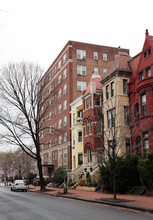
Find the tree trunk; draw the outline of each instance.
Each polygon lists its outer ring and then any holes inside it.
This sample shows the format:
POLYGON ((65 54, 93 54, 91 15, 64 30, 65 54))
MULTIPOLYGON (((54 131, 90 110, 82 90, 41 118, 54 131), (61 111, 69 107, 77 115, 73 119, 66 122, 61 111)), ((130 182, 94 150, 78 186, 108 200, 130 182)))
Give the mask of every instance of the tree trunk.
POLYGON ((113 194, 115 201, 117 199, 116 194, 116 172, 115 163, 114 166, 112 168, 112 172, 113 186, 113 194))
POLYGON ((40 189, 41 191, 45 190, 45 182, 44 181, 42 169, 41 158, 39 155, 37 158, 37 165, 39 173, 40 181, 40 189))

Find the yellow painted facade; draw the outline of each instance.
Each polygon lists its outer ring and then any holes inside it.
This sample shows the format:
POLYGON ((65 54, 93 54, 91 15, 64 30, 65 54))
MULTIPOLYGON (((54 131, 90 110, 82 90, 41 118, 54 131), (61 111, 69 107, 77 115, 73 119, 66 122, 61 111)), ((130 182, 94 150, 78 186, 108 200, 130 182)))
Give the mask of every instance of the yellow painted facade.
POLYGON ((126 75, 122 77, 121 74, 117 74, 117 71, 114 75, 109 77, 104 81, 103 86, 103 103, 104 125, 104 144, 106 149, 108 149, 108 145, 109 141, 112 141, 113 137, 115 137, 117 154, 121 156, 122 155, 126 153, 127 147, 127 141, 130 137, 130 131, 128 123, 128 109, 129 105, 128 90, 129 77, 127 76, 126 78, 126 75), (114 120, 112 123, 112 115, 114 115, 114 120), (114 87, 113 85, 114 82, 114 87))
POLYGON ((82 96, 80 96, 70 104, 71 108, 71 137, 72 155, 72 171, 74 170, 83 164, 83 128, 83 111, 82 100, 82 96))

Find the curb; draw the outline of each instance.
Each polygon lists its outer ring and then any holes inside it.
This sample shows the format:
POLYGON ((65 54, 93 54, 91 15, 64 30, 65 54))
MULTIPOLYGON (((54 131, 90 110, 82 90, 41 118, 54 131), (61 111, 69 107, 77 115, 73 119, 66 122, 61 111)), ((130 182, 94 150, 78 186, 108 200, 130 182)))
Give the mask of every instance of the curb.
POLYGON ((126 208, 128 209, 140 211, 145 212, 152 214, 153 214, 153 209, 142 207, 133 206, 129 205, 120 204, 111 202, 104 201, 94 200, 81 198, 72 196, 68 196, 59 194, 50 194, 46 192, 42 192, 29 190, 27 191, 41 194, 44 194, 57 197, 66 198, 70 199, 83 201, 86 202, 96 203, 101 204, 108 205, 116 207, 126 208))

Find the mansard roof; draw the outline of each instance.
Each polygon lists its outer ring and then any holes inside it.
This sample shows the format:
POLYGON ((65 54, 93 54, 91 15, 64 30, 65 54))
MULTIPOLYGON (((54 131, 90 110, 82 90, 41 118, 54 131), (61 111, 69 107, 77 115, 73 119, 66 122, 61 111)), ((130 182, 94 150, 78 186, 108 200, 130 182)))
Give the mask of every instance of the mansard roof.
POLYGON ((102 81, 102 83, 103 83, 110 79, 113 74, 117 71, 120 72, 118 71, 125 72, 131 72, 128 62, 131 58, 127 53, 119 51, 117 56, 108 70, 105 76, 102 81))

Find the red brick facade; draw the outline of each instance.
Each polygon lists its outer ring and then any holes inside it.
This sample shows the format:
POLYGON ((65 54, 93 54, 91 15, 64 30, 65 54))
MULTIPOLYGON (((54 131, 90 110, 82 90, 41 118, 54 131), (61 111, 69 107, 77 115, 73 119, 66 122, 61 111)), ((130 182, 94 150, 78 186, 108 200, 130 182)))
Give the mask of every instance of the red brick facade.
POLYGON ((129 94, 131 111, 131 133, 132 139, 131 139, 133 151, 137 154, 146 157, 147 152, 153 152, 153 37, 149 35, 146 29, 146 37, 142 51, 136 56, 129 61, 132 70, 132 74, 129 87, 129 94))

